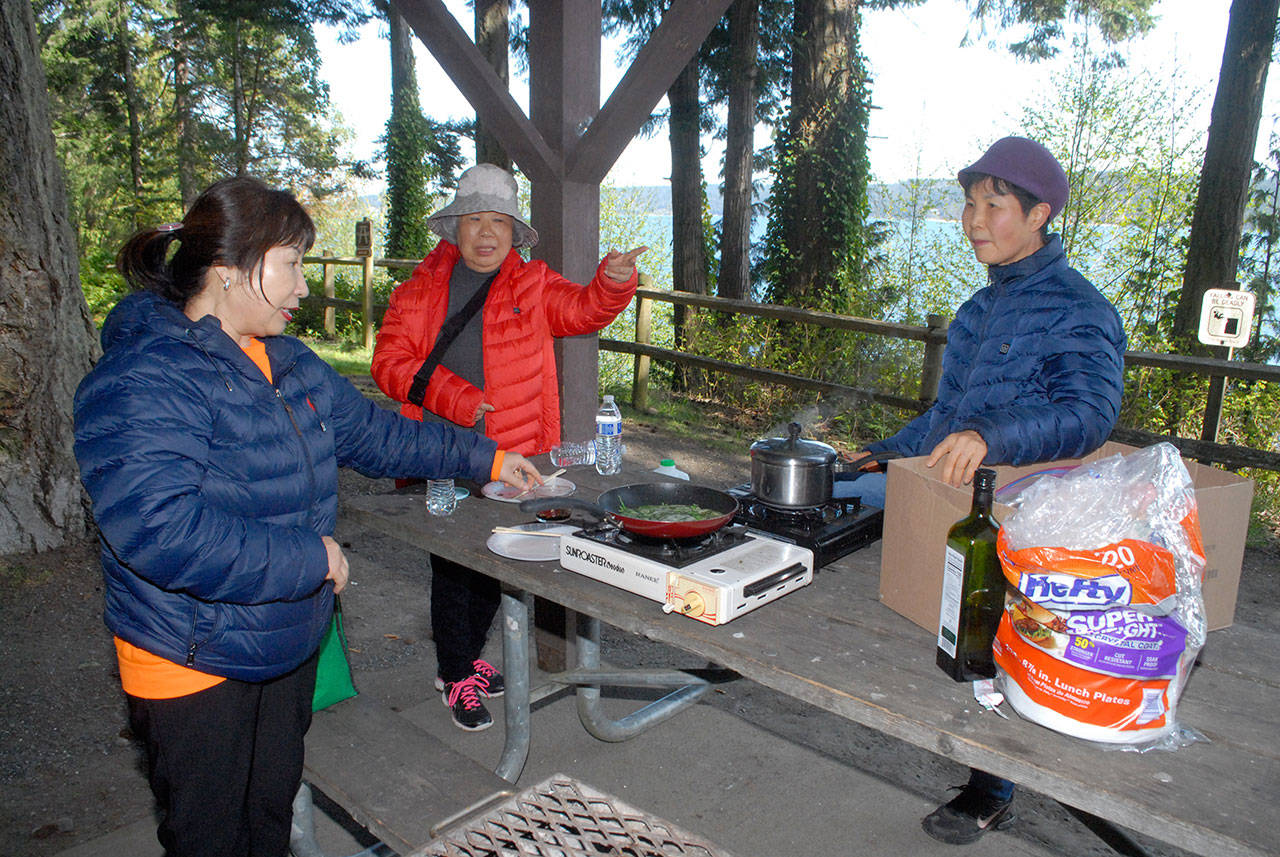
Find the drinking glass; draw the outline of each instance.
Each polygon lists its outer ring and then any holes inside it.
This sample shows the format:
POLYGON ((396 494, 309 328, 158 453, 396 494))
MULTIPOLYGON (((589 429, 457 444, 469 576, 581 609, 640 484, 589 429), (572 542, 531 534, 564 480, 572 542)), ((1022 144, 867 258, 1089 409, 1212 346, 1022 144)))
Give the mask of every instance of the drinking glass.
POLYGON ((430 514, 434 516, 449 516, 456 510, 457 500, 453 479, 430 479, 428 483, 427 508, 430 514))

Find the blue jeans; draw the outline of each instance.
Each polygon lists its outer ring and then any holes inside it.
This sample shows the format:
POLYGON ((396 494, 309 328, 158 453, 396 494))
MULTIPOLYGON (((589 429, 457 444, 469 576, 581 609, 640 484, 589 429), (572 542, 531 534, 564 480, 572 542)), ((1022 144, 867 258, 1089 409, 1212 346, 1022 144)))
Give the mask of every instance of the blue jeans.
POLYGON ((985 793, 998 800, 1008 800, 1012 797, 1015 786, 1014 782, 1001 778, 975 768, 971 768, 968 786, 985 793))
POLYGON ((886 488, 886 472, 863 472, 856 480, 838 479, 833 483, 833 498, 840 499, 857 496, 861 498, 862 505, 884 508, 886 488))

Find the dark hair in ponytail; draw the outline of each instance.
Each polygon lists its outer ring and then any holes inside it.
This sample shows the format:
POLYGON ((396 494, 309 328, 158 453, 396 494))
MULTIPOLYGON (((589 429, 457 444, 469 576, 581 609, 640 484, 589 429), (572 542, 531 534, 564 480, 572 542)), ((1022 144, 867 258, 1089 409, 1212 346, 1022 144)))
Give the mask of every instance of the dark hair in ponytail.
POLYGON ((315 239, 315 227, 310 217, 290 193, 270 188, 258 178, 234 177, 214 183, 196 199, 180 224, 141 231, 128 240, 117 255, 117 268, 134 289, 154 291, 182 308, 204 288, 206 272, 216 264, 238 269, 249 275, 259 267, 267 251, 276 246, 295 246, 309 250, 315 239), (177 241, 177 250, 169 257, 170 244, 177 241))

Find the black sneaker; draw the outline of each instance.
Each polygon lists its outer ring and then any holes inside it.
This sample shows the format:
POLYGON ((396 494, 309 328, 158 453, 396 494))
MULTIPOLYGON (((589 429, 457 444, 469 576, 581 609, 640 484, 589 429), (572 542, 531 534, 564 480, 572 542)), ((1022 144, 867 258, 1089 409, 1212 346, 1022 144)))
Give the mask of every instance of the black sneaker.
POLYGON ((489 728, 493 723, 493 719, 480 700, 479 681, 473 676, 457 682, 445 683, 442 693, 442 701, 451 711, 453 721, 459 728, 469 731, 479 731, 489 728))
POLYGON ((496 668, 481 658, 472 662, 473 676, 478 681, 482 695, 486 697, 501 697, 505 691, 505 684, 503 674, 496 668))
MULTIPOLYGON (((484 697, 501 697, 505 691, 505 685, 503 675, 498 669, 482 659, 476 659, 472 664, 473 672, 471 677, 477 679, 480 695, 484 697)), ((445 681, 437 675, 434 684, 436 691, 444 691, 445 681)))
POLYGON ((1001 800, 982 790, 965 786, 956 797, 921 820, 924 831, 933 838, 948 844, 966 844, 974 842, 989 830, 1005 828, 1015 820, 1010 812, 1012 798, 1001 800))

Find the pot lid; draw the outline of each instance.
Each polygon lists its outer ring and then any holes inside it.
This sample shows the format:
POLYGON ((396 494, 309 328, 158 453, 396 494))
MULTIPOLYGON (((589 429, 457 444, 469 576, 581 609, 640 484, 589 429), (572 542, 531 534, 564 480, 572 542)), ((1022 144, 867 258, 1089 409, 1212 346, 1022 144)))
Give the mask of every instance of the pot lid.
POLYGON ((753 443, 750 449, 751 456, 766 463, 792 465, 799 464, 829 466, 836 460, 836 453, 833 447, 820 441, 800 438, 801 425, 792 421, 788 427, 788 437, 763 439, 753 443))

